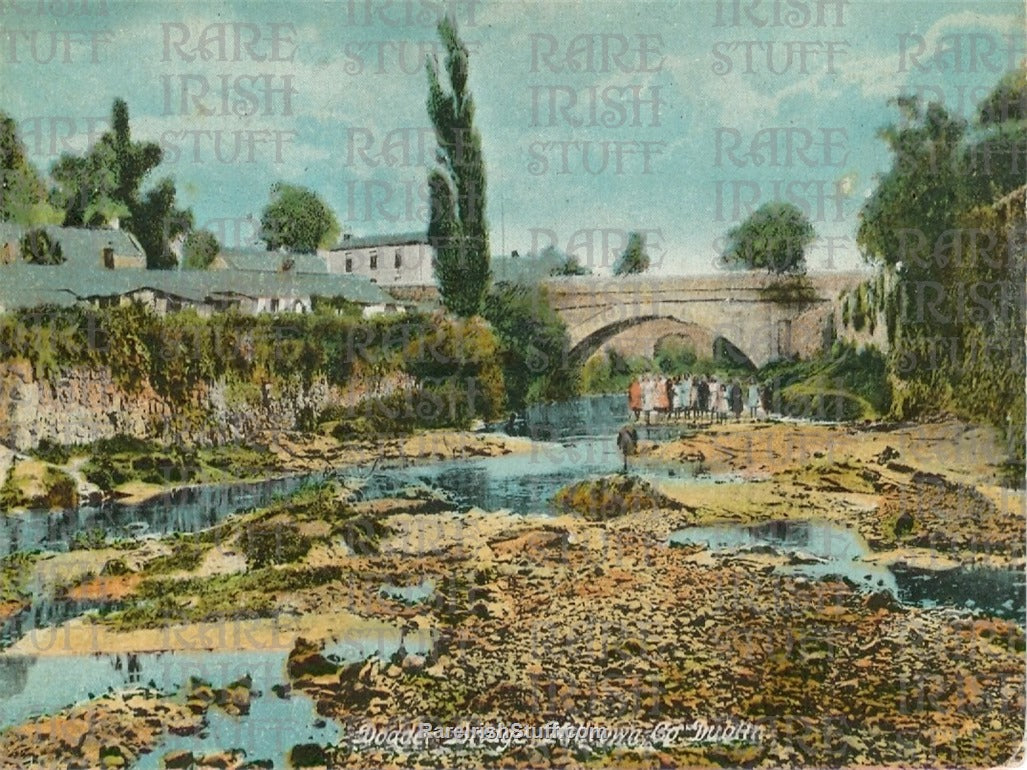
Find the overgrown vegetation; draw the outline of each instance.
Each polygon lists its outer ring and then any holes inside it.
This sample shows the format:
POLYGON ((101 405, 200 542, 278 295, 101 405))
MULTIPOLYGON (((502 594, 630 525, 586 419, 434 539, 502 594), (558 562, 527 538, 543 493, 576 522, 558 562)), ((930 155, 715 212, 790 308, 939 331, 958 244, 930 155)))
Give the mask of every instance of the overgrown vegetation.
POLYGON ((492 289, 484 309, 484 316, 491 324, 500 343, 500 355, 507 396, 507 407, 518 410, 532 402, 565 400, 577 394, 579 386, 578 369, 569 362, 568 352, 570 347, 566 326, 549 304, 544 287, 500 284, 492 289))
POLYGON ((304 557, 312 546, 312 539, 302 534, 295 525, 285 522, 259 522, 244 528, 240 540, 249 569, 260 569, 271 565, 292 563, 304 557))
POLYGON ((891 391, 889 383, 887 359, 879 350, 870 346, 860 348, 848 343, 836 342, 830 350, 818 357, 808 360, 784 360, 771 363, 759 371, 757 378, 772 390, 772 410, 788 415, 814 419, 849 420, 877 418, 888 414, 891 406, 891 391))
MULTIPOLYGON (((890 341, 889 372, 894 381, 893 415, 906 418, 945 412, 990 422, 1006 431, 1010 456, 1023 463, 1025 410, 1023 329, 1025 324, 1024 185, 1027 149, 1027 70, 1022 67, 1007 74, 981 103, 975 120, 968 122, 936 103, 926 104, 912 96, 895 99, 901 120, 880 132, 895 160, 863 208, 857 241, 869 258, 895 273, 895 288, 883 303, 890 341)), ((849 313, 854 325, 860 323, 864 302, 857 297, 849 313)))
POLYGON ((608 476, 597 479, 577 482, 559 490, 554 498, 554 503, 559 510, 578 514, 590 521, 601 521, 630 513, 664 509, 681 510, 681 504, 660 492, 647 481, 636 476, 608 476))
MULTIPOLYGON (((202 414, 204 388, 213 381, 223 380, 231 391, 259 399, 263 392, 295 381, 308 386, 321 377, 330 385, 344 386, 358 374, 373 380, 395 371, 412 375, 418 388, 405 399, 417 405, 415 424, 434 427, 468 425, 476 416, 494 420, 504 409, 505 389, 498 343, 489 326, 478 318, 459 320, 415 314, 368 319, 326 312, 287 316, 246 316, 229 312, 204 318, 188 310, 160 317, 138 304, 101 309, 44 307, 0 316, 0 360, 28 359, 37 377, 52 382, 75 366, 107 368, 126 392, 138 393, 147 385, 185 412, 192 408, 202 414)), ((175 456, 156 460, 151 475, 182 481, 192 478, 188 468, 195 458, 175 456)), ((108 463, 95 471, 130 477, 108 463)), ((113 448, 101 446, 101 454, 117 454, 113 448)), ((147 452, 153 448, 141 445, 130 451, 147 452)), ((396 420, 409 421, 411 414, 405 413, 396 420)))
POLYGON ((0 510, 9 510, 22 508, 31 509, 67 509, 76 507, 79 501, 78 488, 74 479, 61 469, 41 462, 33 461, 16 461, 11 467, 0 491, 0 510))

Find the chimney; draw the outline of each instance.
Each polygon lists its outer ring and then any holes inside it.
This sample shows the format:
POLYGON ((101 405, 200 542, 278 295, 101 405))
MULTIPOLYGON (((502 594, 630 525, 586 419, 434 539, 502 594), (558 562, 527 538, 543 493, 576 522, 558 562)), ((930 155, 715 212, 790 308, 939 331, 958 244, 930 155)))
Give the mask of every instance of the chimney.
POLYGON ((103 267, 107 269, 114 269, 114 250, 112 244, 108 242, 108 245, 102 249, 102 255, 103 267))

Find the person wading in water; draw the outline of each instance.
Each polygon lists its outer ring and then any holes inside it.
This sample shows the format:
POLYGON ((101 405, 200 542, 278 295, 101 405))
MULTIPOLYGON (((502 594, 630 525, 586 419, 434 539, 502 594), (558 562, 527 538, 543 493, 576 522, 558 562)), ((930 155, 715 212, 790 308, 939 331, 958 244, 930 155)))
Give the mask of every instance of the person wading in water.
POLYGON ((636 454, 638 441, 638 435, 634 425, 625 425, 620 430, 617 437, 617 445, 623 457, 623 472, 627 474, 628 466, 628 456, 636 454))

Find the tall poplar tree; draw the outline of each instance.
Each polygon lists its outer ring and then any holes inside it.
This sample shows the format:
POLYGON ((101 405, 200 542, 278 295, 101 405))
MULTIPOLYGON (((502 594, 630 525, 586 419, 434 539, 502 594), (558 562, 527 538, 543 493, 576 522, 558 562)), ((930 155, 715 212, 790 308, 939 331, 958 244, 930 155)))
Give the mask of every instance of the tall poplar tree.
POLYGON ((480 314, 490 283, 490 259, 488 229, 486 217, 486 178, 480 136, 474 126, 474 101, 467 89, 468 53, 452 19, 445 18, 439 23, 438 32, 446 50, 445 67, 449 83, 448 90, 441 80, 438 61, 429 56, 427 67, 429 91, 427 109, 435 129, 437 148, 437 166, 429 172, 430 208, 429 239, 435 251, 433 266, 444 306, 453 313, 465 317, 480 314))

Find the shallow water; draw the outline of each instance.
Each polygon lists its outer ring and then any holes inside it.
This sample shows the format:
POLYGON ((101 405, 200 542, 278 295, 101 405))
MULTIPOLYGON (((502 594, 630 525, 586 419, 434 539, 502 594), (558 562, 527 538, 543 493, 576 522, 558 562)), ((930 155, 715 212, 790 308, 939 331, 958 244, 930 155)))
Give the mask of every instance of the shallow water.
POLYGON ((847 579, 863 590, 888 590, 903 603, 923 607, 947 606, 960 607, 1024 623, 1026 607, 1023 572, 980 568, 959 568, 942 572, 909 571, 899 567, 889 568, 863 560, 872 555, 869 546, 857 532, 833 523, 818 521, 777 521, 755 525, 727 525, 684 528, 673 533, 668 541, 679 544, 703 544, 715 551, 741 551, 769 547, 780 554, 815 557, 816 563, 787 565, 778 568, 781 572, 802 575, 817 579, 832 575, 847 579))
MULTIPOLYGON (((102 693, 148 687, 170 695, 184 690, 193 676, 211 683, 216 689, 248 675, 252 678, 251 714, 234 718, 211 706, 204 732, 189 736, 170 736, 151 754, 142 756, 134 768, 160 768, 160 756, 174 749, 186 749, 199 754, 234 748, 244 748, 248 759, 272 759, 277 767, 286 767, 285 759, 292 746, 301 743, 330 744, 339 740, 339 729, 333 721, 319 720, 312 701, 300 693, 283 698, 273 693, 273 686, 286 684, 287 651, 278 649, 239 652, 197 651, 123 655, 104 654, 88 656, 0 656, 0 728, 22 722, 35 715, 51 713, 102 693)), ((384 626, 377 631, 346 634, 325 645, 324 655, 343 664, 376 656, 387 661, 402 647, 406 653, 427 654, 434 641, 428 632, 407 632, 384 626)))
POLYGON ((320 475, 305 474, 256 482, 216 484, 185 487, 163 493, 143 503, 131 505, 115 502, 63 511, 30 511, 0 515, 0 556, 17 551, 48 550, 67 550, 74 534, 100 529, 112 537, 137 537, 141 535, 161 535, 176 532, 195 532, 212 526, 230 514, 270 504, 276 498, 289 495, 309 481, 320 479, 320 475))

